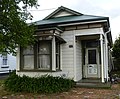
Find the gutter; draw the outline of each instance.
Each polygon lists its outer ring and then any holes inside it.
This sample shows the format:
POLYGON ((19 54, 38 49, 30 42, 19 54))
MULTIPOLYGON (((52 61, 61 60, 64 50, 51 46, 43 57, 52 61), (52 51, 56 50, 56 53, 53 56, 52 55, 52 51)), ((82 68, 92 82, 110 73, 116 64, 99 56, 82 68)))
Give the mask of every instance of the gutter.
POLYGON ((107 20, 101 20, 97 21, 93 21, 85 22, 81 22, 71 23, 58 25, 59 26, 69 26, 82 24, 95 23, 107 22, 107 20))

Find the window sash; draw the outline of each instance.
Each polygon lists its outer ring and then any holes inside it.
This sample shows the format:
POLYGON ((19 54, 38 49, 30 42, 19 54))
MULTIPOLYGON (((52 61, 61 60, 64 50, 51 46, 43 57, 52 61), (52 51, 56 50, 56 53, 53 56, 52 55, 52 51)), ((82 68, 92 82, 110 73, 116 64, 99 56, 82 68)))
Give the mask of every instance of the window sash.
POLYGON ((38 64, 38 69, 50 69, 50 55, 48 54, 49 55, 41 54, 38 56, 38 61, 39 59, 38 64))
MULTIPOLYGON (((41 41, 37 42, 34 46, 29 46, 25 49, 21 48, 22 52, 21 57, 22 62, 21 60, 20 64, 22 65, 22 68, 20 69, 25 70, 52 70, 52 63, 51 65, 52 59, 52 46, 51 42, 52 44, 51 40, 46 40, 48 41, 41 41)), ((59 70, 60 68, 60 43, 58 42, 56 42, 56 53, 55 51, 56 55, 56 70, 59 70)))
POLYGON ((24 62, 24 69, 26 69, 31 70, 29 69, 34 69, 34 55, 25 55, 23 56, 24 62))
POLYGON ((23 62, 23 69, 28 70, 34 69, 34 46, 32 45, 33 46, 28 46, 28 47, 23 49, 23 54, 22 52, 23 56, 22 55, 23 62))
POLYGON ((7 54, 6 54, 2 56, 2 65, 7 65, 7 54))
POLYGON ((38 56, 37 60, 38 60, 37 68, 39 69, 46 70, 50 70, 51 66, 51 54, 52 56, 51 51, 51 41, 40 41, 38 44, 38 55, 36 56, 38 56))
POLYGON ((7 59, 3 59, 3 65, 7 65, 7 59))
POLYGON ((58 42, 56 42, 56 68, 57 70, 60 69, 60 43, 58 42))

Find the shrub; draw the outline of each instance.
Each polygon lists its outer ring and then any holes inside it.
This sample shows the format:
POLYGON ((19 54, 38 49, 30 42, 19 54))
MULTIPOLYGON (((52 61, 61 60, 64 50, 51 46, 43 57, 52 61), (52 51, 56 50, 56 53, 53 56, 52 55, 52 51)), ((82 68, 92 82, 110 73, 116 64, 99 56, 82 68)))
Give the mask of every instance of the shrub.
POLYGON ((33 78, 26 76, 25 75, 22 77, 19 76, 14 73, 13 73, 6 79, 5 84, 5 88, 10 91, 17 92, 23 92, 38 93, 55 93, 60 92, 67 91, 74 86, 74 81, 72 80, 60 77, 54 77, 49 75, 45 75, 37 78, 33 77, 33 78))

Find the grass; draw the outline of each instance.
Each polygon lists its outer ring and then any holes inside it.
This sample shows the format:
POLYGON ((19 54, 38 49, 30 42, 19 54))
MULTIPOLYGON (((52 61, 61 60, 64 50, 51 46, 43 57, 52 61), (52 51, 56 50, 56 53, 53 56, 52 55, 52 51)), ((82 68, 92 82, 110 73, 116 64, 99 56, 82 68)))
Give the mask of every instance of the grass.
MULTIPOLYGON (((65 93, 53 94, 41 94, 27 93, 13 93, 13 92, 11 93, 7 91, 5 91, 3 84, 4 86, 4 80, 0 80, 0 99, 4 96, 6 96, 10 99, 31 99, 29 98, 36 99, 57 99, 55 98, 63 99, 63 98, 65 99, 69 97, 70 95, 74 95, 74 97, 78 96, 83 97, 81 96, 86 96, 86 93, 90 95, 96 95, 96 92, 100 92, 98 94, 102 96, 103 95, 104 97, 104 93, 108 92, 107 93, 109 94, 106 94, 106 97, 114 97, 110 99, 119 99, 118 95, 117 97, 118 93, 117 95, 113 90, 118 90, 119 92, 120 88, 120 83, 117 87, 113 87, 112 89, 107 90, 105 89, 101 90, 101 88, 95 89, 93 89, 87 88, 83 90, 83 88, 81 91, 81 88, 74 88, 75 92, 70 91, 65 93), (78 94, 76 93, 81 93, 79 92, 83 92, 83 94, 78 94), (93 94, 89 94, 88 92, 93 92, 93 94), (110 95, 109 92, 110 92, 112 91, 112 92, 110 95)), ((82 99, 84 98, 80 98, 78 99, 82 99)), ((97 99, 96 97, 95 99, 97 99)))
POLYGON ((116 74, 119 78, 120 76, 120 71, 112 71, 111 74, 114 75, 116 74))
POLYGON ((0 96, 4 96, 12 94, 11 93, 7 91, 5 91, 4 86, 4 81, 6 80, 3 79, 1 80, 0 81, 0 96))
MULTIPOLYGON (((36 99, 40 98, 41 99, 47 97, 46 99, 53 99, 50 97, 54 97, 54 98, 55 99, 55 97, 61 97, 59 98, 61 99, 64 97, 59 96, 64 93, 58 94, 41 94, 27 93, 17 93, 9 92, 4 89, 4 83, 5 79, 1 79, 3 80, 0 80, 0 98, 2 98, 4 96, 12 97, 13 94, 13 97, 19 97, 17 96, 21 97, 18 99, 30 99, 32 96, 32 99, 36 99)), ((112 87, 110 90, 108 87, 108 91, 115 90, 118 90, 119 92, 120 88, 120 82, 117 87, 112 87)), ((116 71, 118 72, 113 72, 111 73, 116 74, 120 75, 120 71, 116 71)), ((99 88, 95 89, 97 88, 93 89, 96 90, 95 92, 99 91, 101 88, 99 88)), ((119 96, 115 96, 114 97, 117 97, 112 99, 119 99, 119 96)), ((90 88, 86 88, 85 91, 86 92, 88 90, 90 90, 90 88)), ((66 94, 63 96, 66 96, 68 98, 66 94)), ((116 94, 115 95, 117 94, 114 92, 114 91, 112 92, 116 94)), ((104 93, 104 90, 103 91, 102 93, 104 93)), ((77 88, 74 89, 77 90, 77 88)), ((110 95, 114 95, 114 94, 112 94, 110 95)), ((76 95, 74 96, 79 96, 77 95, 76 95)), ((115 85, 114 83, 113 85, 115 85)), ((79 89, 81 89, 80 87, 79 89)), ((106 88, 102 88, 104 89, 106 88)), ((107 91, 106 89, 105 91, 107 91)))
POLYGON ((4 80, 0 80, 0 85, 1 87, 4 83, 4 80))

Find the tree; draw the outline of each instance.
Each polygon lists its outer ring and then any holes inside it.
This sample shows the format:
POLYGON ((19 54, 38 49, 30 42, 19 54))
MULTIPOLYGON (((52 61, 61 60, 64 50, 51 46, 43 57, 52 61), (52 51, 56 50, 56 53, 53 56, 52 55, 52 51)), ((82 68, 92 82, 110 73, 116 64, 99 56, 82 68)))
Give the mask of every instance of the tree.
POLYGON ((38 0, 0 0, 0 53, 6 52, 9 53, 15 53, 16 51, 16 49, 19 45, 23 47, 27 47, 26 46, 34 41, 33 32, 34 34, 34 26, 32 25, 28 25, 26 22, 27 19, 31 19, 32 17, 31 15, 27 10, 28 7, 36 7, 38 6, 37 1, 38 0))
POLYGON ((115 41, 114 45, 113 46, 113 50, 112 54, 114 58, 114 62, 115 68, 120 70, 120 34, 119 36, 115 41))

